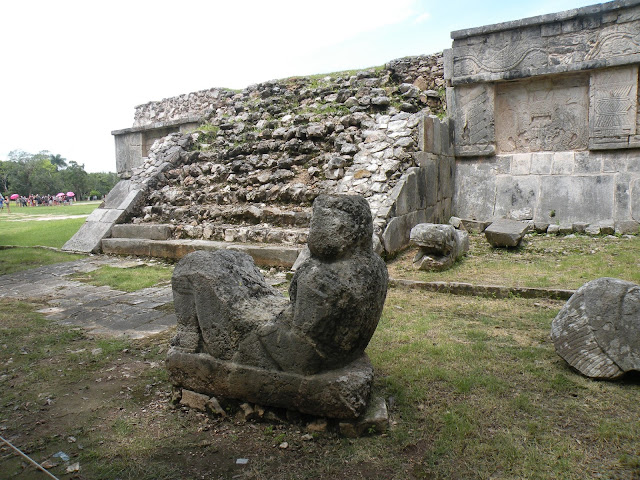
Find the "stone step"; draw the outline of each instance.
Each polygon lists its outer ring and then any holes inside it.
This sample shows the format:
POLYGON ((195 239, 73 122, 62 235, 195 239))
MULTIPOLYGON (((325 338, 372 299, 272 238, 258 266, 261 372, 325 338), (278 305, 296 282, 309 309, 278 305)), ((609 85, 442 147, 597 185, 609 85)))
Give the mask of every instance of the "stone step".
POLYGON ((223 249, 227 249, 239 251, 249 254, 254 260, 257 265, 267 267, 282 267, 289 268, 293 265, 302 249, 302 246, 284 245, 273 245, 225 242, 201 240, 187 240, 183 239, 173 240, 156 240, 137 238, 110 238, 102 240, 102 252, 108 254, 144 256, 178 260, 188 253, 199 250, 213 251, 223 249))
POLYGON ((308 228, 286 228, 271 224, 245 225, 207 223, 195 226, 189 225, 177 225, 174 229, 174 238, 196 239, 243 243, 253 243, 284 244, 301 245, 306 244, 308 236, 308 228))
POLYGON ((178 221, 203 223, 209 220, 221 223, 252 225, 264 223, 277 225, 285 227, 308 227, 311 219, 311 207, 291 205, 271 206, 266 207, 260 204, 248 204, 241 205, 235 204, 231 205, 219 204, 212 205, 208 204, 202 204, 187 206, 169 206, 161 207, 157 206, 145 207, 145 221, 157 222, 178 221))
POLYGON ((133 238, 155 240, 167 240, 171 238, 173 227, 165 224, 120 224, 112 226, 111 235, 112 238, 133 238))

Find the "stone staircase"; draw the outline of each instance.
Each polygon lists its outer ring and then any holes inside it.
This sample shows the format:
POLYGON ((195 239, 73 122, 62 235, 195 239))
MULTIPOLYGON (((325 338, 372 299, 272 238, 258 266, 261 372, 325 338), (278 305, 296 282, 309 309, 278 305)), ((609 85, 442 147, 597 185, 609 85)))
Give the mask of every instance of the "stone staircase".
MULTIPOLYGON (((266 264, 279 265, 295 261, 281 253, 298 251, 306 244, 313 200, 320 194, 360 194, 369 202, 374 222, 374 243, 378 252, 393 255, 408 244, 410 228, 417 223, 448 218, 452 194, 441 187, 453 177, 453 163, 447 126, 428 113, 442 110, 442 97, 432 89, 441 61, 430 57, 418 57, 390 63, 383 68, 334 74, 321 78, 290 78, 251 86, 240 92, 219 94, 196 130, 176 131, 154 141, 146 155, 114 191, 139 192, 133 203, 118 205, 118 212, 97 210, 98 230, 95 235, 85 227, 65 246, 65 250, 160 256, 177 259, 187 250, 198 248, 224 248, 232 245, 263 245, 264 250, 281 252, 266 264), (442 148, 427 148, 432 142, 442 148), (131 231, 119 227, 124 223, 131 231)), ((161 104, 172 105, 181 99, 167 99, 161 104)))
POLYGON ((163 258, 176 260, 193 251, 200 250, 214 251, 221 249, 228 249, 245 252, 251 256, 257 265, 264 267, 279 267, 288 268, 292 266, 304 246, 300 244, 232 242, 210 240, 174 238, 176 226, 163 224, 121 224, 112 226, 111 237, 102 240, 102 251, 107 254, 128 255, 163 258))

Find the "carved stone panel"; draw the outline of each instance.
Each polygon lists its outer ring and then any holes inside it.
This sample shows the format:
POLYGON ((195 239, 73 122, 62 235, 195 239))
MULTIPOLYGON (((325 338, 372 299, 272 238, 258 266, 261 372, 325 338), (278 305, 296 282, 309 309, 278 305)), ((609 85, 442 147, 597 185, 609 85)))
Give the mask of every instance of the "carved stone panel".
POLYGON ((454 125, 455 135, 455 152, 457 156, 476 156, 491 155, 495 153, 494 99, 494 86, 490 83, 481 85, 456 87, 454 94, 455 107, 452 109, 455 115, 454 125))
POLYGON ((471 83, 490 82, 600 68, 636 64, 640 59, 640 6, 635 2, 610 2, 605 4, 505 23, 452 32, 453 44, 451 60, 445 68, 447 76, 454 86, 471 83))
POLYGON ((590 86, 590 137, 601 138, 633 135, 636 131, 637 100, 638 90, 638 65, 626 67, 594 71, 591 75, 590 86))
POLYGON ((589 42, 590 48, 589 52, 584 56, 584 61, 620 59, 628 56, 631 61, 631 56, 640 53, 640 27, 639 18, 640 10, 637 6, 626 13, 631 14, 625 23, 618 23, 596 30, 593 40, 589 42))
POLYGON ((527 31, 509 31, 499 32, 482 38, 482 42, 474 42, 470 45, 458 45, 454 43, 453 54, 453 78, 495 75, 508 71, 527 69, 548 65, 548 55, 546 51, 546 44, 541 37, 535 38, 530 36, 527 31))
POLYGON ((497 148, 499 153, 579 150, 588 148, 588 76, 583 74, 496 84, 496 102, 495 125, 497 148))

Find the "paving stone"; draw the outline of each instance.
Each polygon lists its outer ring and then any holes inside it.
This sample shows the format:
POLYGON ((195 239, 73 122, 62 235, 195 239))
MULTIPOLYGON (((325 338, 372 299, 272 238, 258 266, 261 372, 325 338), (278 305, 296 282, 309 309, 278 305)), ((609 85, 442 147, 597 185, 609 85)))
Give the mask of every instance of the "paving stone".
POLYGON ((86 284, 70 279, 70 275, 94 270, 103 265, 125 266, 129 260, 105 256, 97 256, 59 264, 46 266, 13 274, 0 276, 0 282, 7 287, 0 290, 0 298, 26 299, 31 298, 46 299, 49 306, 38 311, 51 320, 61 324, 79 326, 87 329, 88 333, 112 336, 124 336, 132 338, 141 338, 161 332, 176 324, 176 318, 174 312, 156 310, 154 308, 173 301, 170 285, 144 289, 143 294, 123 292, 105 286, 99 287, 86 284))

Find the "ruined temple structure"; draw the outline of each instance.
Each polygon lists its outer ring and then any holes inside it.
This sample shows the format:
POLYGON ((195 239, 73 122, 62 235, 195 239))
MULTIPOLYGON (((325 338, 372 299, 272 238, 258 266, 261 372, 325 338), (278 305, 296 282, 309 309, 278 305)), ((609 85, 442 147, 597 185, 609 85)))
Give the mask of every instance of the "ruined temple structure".
POLYGON ((142 105, 136 108, 134 128, 115 131, 118 172, 122 180, 64 249, 180 258, 189 251, 231 248, 247 252, 261 265, 291 266, 307 240, 312 201, 322 193, 350 193, 365 196, 373 213, 376 251, 392 253, 407 245, 412 225, 429 221, 445 221, 451 214, 453 191, 453 149, 446 120, 441 122, 435 114, 443 115, 444 85, 442 55, 397 59, 380 68, 315 77, 290 78, 253 85, 239 92, 222 89, 213 89, 142 105))
POLYGON ((266 82, 238 91, 212 89, 137 106, 133 128, 115 131, 117 167, 122 180, 63 249, 89 252, 98 251, 178 258, 195 249, 235 248, 249 253, 259 264, 291 266, 307 239, 311 202, 322 193, 354 193, 366 197, 374 218, 374 246, 379 253, 392 255, 409 244, 411 228, 420 223, 444 223, 452 215, 485 223, 502 217, 534 223, 538 232, 571 231, 637 233, 640 219, 640 135, 638 111, 638 66, 640 62, 640 1, 621 0, 548 15, 454 32, 452 48, 440 54, 399 59, 373 69, 311 77, 298 77, 266 82))

